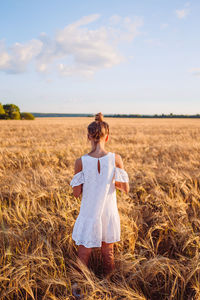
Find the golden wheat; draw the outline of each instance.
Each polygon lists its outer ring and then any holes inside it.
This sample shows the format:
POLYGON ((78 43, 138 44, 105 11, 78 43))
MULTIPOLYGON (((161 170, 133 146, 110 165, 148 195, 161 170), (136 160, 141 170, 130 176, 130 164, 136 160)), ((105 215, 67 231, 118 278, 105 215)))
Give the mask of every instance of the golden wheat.
POLYGON ((117 191, 118 204, 121 221, 121 241, 115 245, 116 270, 110 279, 103 279, 100 250, 96 247, 91 255, 89 270, 82 266, 82 272, 77 271, 81 263, 76 258, 77 247, 72 240, 71 235, 75 220, 79 212, 80 200, 73 197, 72 190, 69 184, 74 172, 74 160, 90 150, 90 145, 87 139, 87 126, 94 118, 43 118, 32 121, 0 121, 0 293, 0 299, 75 299, 72 295, 72 285, 75 281, 79 283, 84 299, 196 299, 200 299, 200 129, 199 119, 106 119, 110 125, 110 137, 106 147, 108 151, 119 153, 122 157, 130 179, 130 194, 126 195, 117 191))

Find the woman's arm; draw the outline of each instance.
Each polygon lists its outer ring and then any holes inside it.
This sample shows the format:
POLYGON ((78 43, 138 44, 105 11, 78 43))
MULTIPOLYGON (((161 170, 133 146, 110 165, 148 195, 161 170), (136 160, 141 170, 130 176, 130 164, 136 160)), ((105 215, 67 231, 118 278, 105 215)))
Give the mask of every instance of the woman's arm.
MULTIPOLYGON (((76 174, 81 171, 82 171, 82 162, 81 158, 79 158, 75 161, 74 172, 76 174)), ((82 191, 82 184, 81 184, 77 186, 74 186, 73 189, 73 194, 75 197, 79 197, 81 195, 82 191)))
MULTIPOLYGON (((120 190, 123 191, 128 194, 130 189, 129 184, 128 182, 119 182, 115 181, 115 187, 120 190)), ((123 169, 124 169, 124 167, 122 159, 120 155, 119 154, 115 154, 115 163, 116 167, 123 169)))

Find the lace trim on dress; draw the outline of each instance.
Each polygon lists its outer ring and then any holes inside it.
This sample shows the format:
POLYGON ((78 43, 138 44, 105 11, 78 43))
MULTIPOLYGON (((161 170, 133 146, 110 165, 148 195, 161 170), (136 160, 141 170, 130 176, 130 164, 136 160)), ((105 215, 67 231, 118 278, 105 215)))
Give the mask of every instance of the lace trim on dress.
POLYGON ((129 178, 127 172, 123 169, 116 167, 115 168, 115 181, 120 182, 129 182, 129 178))
POLYGON ((84 183, 85 182, 84 177, 83 171, 79 171, 81 172, 76 173, 72 179, 70 183, 70 184, 72 187, 77 186, 84 183))

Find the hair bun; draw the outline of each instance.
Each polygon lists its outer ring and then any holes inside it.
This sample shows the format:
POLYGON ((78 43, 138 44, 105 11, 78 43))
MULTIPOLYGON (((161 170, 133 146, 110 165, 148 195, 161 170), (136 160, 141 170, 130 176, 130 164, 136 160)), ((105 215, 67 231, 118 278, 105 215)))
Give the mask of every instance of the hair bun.
POLYGON ((95 121, 98 122, 103 122, 103 114, 100 112, 96 114, 95 117, 95 121))

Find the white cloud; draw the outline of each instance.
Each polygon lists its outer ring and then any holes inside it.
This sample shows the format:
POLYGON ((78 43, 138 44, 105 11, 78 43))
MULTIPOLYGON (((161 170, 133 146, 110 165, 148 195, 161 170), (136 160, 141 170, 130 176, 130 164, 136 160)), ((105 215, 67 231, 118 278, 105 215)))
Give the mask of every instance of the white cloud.
POLYGON ((176 10, 176 14, 179 19, 185 18, 187 16, 188 12, 188 10, 184 9, 180 10, 176 10))
POLYGON ((190 72, 195 76, 200 76, 200 68, 194 68, 190 69, 190 72))
POLYGON ((41 41, 37 40, 32 40, 26 44, 15 43, 13 47, 13 53, 15 53, 15 56, 20 60, 18 61, 26 63, 28 62, 35 56, 40 52, 42 45, 41 41))
POLYGON ((88 24, 93 22, 100 18, 100 15, 98 14, 93 14, 91 15, 82 17, 81 19, 75 22, 70 25, 66 26, 68 27, 68 26, 72 28, 75 27, 79 27, 84 25, 88 25, 88 24))
POLYGON ((26 69, 27 65, 33 58, 39 54, 42 48, 42 42, 38 40, 34 39, 25 44, 17 43, 14 44, 14 45, 7 49, 6 48, 3 42, 4 41, 1 41, 0 54, 0 70, 4 71, 8 73, 17 73, 24 72, 26 69))
POLYGON ((58 58, 63 56, 59 55, 59 51, 58 51, 55 39, 52 39, 45 34, 46 33, 41 33, 39 37, 39 39, 42 43, 42 48, 39 54, 37 55, 36 60, 36 70, 39 72, 44 73, 48 73, 52 71, 52 65, 56 59, 60 59, 58 58))
POLYGON ((47 71, 48 67, 48 65, 44 63, 39 63, 36 68, 37 68, 37 71, 43 73, 44 72, 45 73, 47 71))
POLYGON ((143 24, 143 20, 137 17, 132 20, 128 17, 124 18, 117 16, 112 16, 109 21, 114 24, 106 26, 98 26, 98 28, 90 29, 88 24, 95 22, 101 17, 98 13, 93 15, 85 16, 79 20, 66 26, 66 27, 58 31, 53 39, 46 35, 45 33, 41 33, 38 39, 33 39, 25 44, 17 43, 7 49, 2 41, 0 44, 0 70, 11 73, 16 73, 25 72, 29 63, 35 60, 36 68, 36 72, 47 73, 57 70, 61 76, 65 76, 78 75, 88 77, 93 76, 95 72, 101 69, 110 68, 124 61, 123 55, 118 52, 117 47, 122 41, 131 42, 140 33, 139 29, 143 24))
POLYGON ((120 43, 127 42, 132 42, 137 36, 141 34, 141 33, 139 30, 140 26, 141 28, 143 24, 143 18, 139 17, 135 17, 134 19, 130 19, 129 17, 124 17, 126 18, 121 18, 120 22, 114 26, 110 26, 108 30, 107 28, 107 33, 110 40, 116 45, 120 43))
POLYGON ((125 18, 124 21, 125 25, 124 25, 126 30, 124 34, 121 35, 125 36, 121 39, 125 39, 130 42, 138 35, 140 34, 139 30, 138 30, 143 24, 143 19, 138 17, 136 17, 133 21, 129 18, 125 18))
POLYGON ((177 10, 175 11, 176 15, 179 19, 183 19, 184 18, 189 14, 190 10, 190 2, 186 2, 183 9, 177 10))
POLYGON ((5 41, 0 41, 0 70, 3 70, 8 68, 10 60, 11 59, 10 56, 6 50, 6 48, 4 42, 5 41))
MULTIPOLYGON (((73 61, 71 65, 61 63, 58 65, 58 69, 62 75, 68 76, 77 74, 87 76, 91 76, 99 69, 106 68, 110 68, 113 66, 118 64, 123 61, 123 58, 113 46, 111 40, 110 32, 104 27, 100 27, 99 29, 91 30, 77 26, 78 22, 75 22, 76 26, 72 24, 59 31, 56 36, 57 48, 59 49, 59 53, 63 53, 63 56, 70 55, 73 57, 73 61)), ((82 23, 80 19, 79 24, 82 23)))
POLYGON ((10 57, 8 53, 4 51, 0 52, 0 70, 3 69, 1 70, 8 68, 10 59, 10 57))

